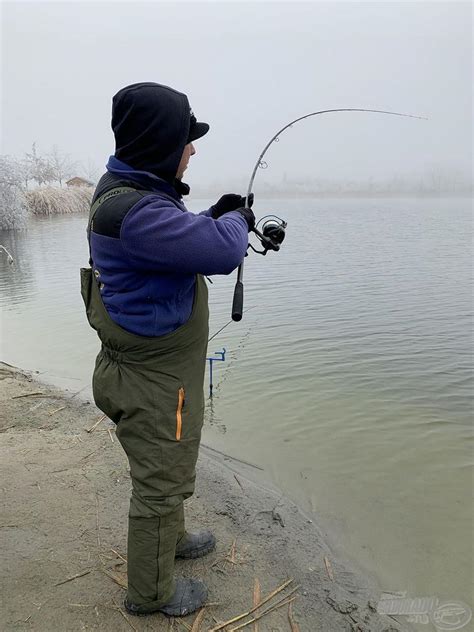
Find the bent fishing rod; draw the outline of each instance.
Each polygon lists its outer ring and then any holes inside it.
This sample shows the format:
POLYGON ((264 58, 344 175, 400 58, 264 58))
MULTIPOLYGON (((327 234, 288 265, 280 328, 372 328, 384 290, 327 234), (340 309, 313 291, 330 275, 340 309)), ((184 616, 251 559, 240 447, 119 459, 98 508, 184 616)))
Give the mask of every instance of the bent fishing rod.
MULTIPOLYGON (((271 138, 262 151, 254 167, 250 180, 245 200, 245 206, 248 205, 258 168, 265 169, 269 166, 263 159, 267 151, 274 142, 278 142, 281 134, 298 122, 313 116, 337 112, 365 112, 382 114, 426 120, 426 117, 402 113, 372 109, 354 108, 340 108, 325 110, 309 113, 294 120, 284 126, 271 138)), ((285 230, 288 223, 274 215, 268 215, 258 221, 252 232, 256 235, 263 247, 262 251, 257 250, 249 244, 250 248, 259 254, 266 255, 269 250, 278 251, 285 237, 285 230), (263 221, 261 229, 258 228, 263 221)), ((242 261, 239 266, 234 292, 232 308, 232 320, 237 322, 242 319, 243 309, 243 296, 244 292, 243 279, 244 262, 242 261)))

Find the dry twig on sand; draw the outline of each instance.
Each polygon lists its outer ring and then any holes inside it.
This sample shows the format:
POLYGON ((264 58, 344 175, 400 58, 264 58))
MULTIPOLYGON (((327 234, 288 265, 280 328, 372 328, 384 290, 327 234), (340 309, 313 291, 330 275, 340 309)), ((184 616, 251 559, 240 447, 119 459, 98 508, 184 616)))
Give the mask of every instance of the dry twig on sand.
POLYGON ((217 567, 220 572, 224 572, 225 567, 225 563, 228 562, 233 565, 237 565, 239 563, 236 558, 236 539, 234 539, 228 552, 225 556, 214 561, 210 568, 217 567), (218 568, 222 564, 224 568, 218 568))
POLYGON ((201 632, 201 624, 203 620, 206 613, 206 608, 202 608, 194 620, 191 628, 191 632, 201 632))
MULTIPOLYGON (((254 584, 253 601, 253 605, 256 609, 255 612, 258 612, 258 606, 260 605, 261 597, 261 588, 260 583, 258 578, 255 578, 254 584)), ((254 624, 253 628, 253 632, 259 632, 259 624, 257 620, 254 624)))
POLYGON ((294 601, 297 597, 296 595, 288 599, 287 597, 268 608, 248 621, 230 629, 230 632, 236 632, 242 629, 267 615, 268 614, 294 601))
POLYGON ((114 549, 111 549, 112 552, 118 557, 126 563, 127 563, 127 558, 123 556, 114 549))
POLYGON ((230 629, 230 632, 236 632, 257 621, 258 620, 288 604, 291 605, 293 601, 298 597, 295 595, 291 597, 286 597, 260 613, 256 615, 248 621, 230 629))
POLYGON ((54 587, 59 586, 74 580, 78 578, 86 575, 92 572, 91 568, 88 570, 84 571, 55 584, 54 587))
POLYGON ((99 418, 94 424, 91 428, 87 429, 86 428, 86 432, 90 433, 94 431, 94 430, 100 423, 102 421, 107 418, 105 414, 101 415, 99 418))
POLYGON ((50 411, 48 413, 49 416, 52 416, 58 412, 63 410, 67 407, 66 406, 62 406, 62 407, 57 408, 50 411))
POLYGON ((91 456, 93 455, 101 449, 100 447, 98 448, 92 452, 81 458, 81 461, 85 461, 87 459, 91 456))
POLYGON ((229 552, 227 556, 226 555, 226 560, 235 565, 236 563, 236 539, 234 539, 229 552))
POLYGON ((42 392, 33 392, 35 393, 31 393, 14 396, 10 399, 16 399, 29 397, 33 397, 41 399, 60 399, 57 395, 53 394, 46 394, 42 392))
POLYGON ((234 477, 235 479, 242 491, 245 491, 243 486, 240 480, 237 476, 237 475, 234 474, 234 477))
POLYGON ((332 572, 332 567, 328 558, 325 555, 324 560, 324 561, 327 573, 331 581, 334 581, 333 570, 332 572))
MULTIPOLYGON (((218 625, 210 630, 210 632, 216 632, 235 622, 239 621, 244 618, 255 612, 255 610, 269 601, 275 596, 288 587, 293 581, 293 579, 289 579, 276 589, 273 591, 258 604, 258 606, 254 607, 248 611, 229 620, 218 625)), ((296 588, 288 594, 292 594, 297 588, 296 588)))
POLYGON ((292 607, 292 603, 291 601, 288 605, 288 618, 291 629, 291 632, 300 632, 299 626, 298 625, 295 621, 293 617, 292 607))
POLYGON ((11 399, 16 399, 28 397, 43 395, 43 392, 32 392, 34 393, 30 393, 13 396, 11 399))
POLYGON ((101 545, 100 533, 99 514, 99 502, 98 495, 96 492, 96 518, 97 538, 98 550, 100 553, 101 545))
POLYGON ((121 607, 114 601, 116 608, 115 608, 122 616, 126 621, 131 628, 136 632, 138 632, 137 628, 134 626, 121 607))
POLYGON ((102 572, 114 581, 116 584, 125 589, 127 589, 128 586, 126 580, 121 577, 117 574, 107 569, 102 569, 102 572))

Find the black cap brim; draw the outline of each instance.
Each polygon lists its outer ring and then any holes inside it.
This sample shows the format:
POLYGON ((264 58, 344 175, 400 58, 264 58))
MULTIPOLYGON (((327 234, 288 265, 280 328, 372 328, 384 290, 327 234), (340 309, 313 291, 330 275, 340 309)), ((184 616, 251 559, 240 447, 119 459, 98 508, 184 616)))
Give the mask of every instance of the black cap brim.
POLYGON ((209 131, 210 127, 207 123, 201 122, 196 122, 192 127, 190 131, 188 139, 188 143, 198 139, 205 135, 209 131))

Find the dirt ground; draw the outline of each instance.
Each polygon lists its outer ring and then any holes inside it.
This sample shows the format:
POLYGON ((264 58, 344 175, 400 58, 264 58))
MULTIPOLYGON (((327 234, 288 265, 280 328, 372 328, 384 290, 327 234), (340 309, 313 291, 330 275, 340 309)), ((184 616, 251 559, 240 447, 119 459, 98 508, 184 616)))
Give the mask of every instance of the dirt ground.
POLYGON ((405 629, 401 624, 374 611, 377 596, 366 580, 334 557, 317 528, 295 505, 255 480, 258 469, 205 448, 201 449, 196 494, 186 504, 187 525, 212 528, 218 540, 217 551, 200 560, 177 562, 177 574, 201 577, 209 587, 209 603, 201 612, 182 619, 169 619, 159 614, 144 618, 130 617, 122 608, 126 582, 126 533, 128 504, 131 485, 125 456, 115 437, 113 423, 103 419, 92 403, 80 400, 73 392, 57 390, 37 381, 30 374, 0 363, 0 435, 2 459, 1 565, 2 599, 1 630, 30 630, 52 632, 88 630, 127 631, 178 631, 207 632, 224 622, 252 609, 260 590, 261 600, 288 581, 293 580, 252 614, 225 627, 228 632, 247 622, 246 630, 262 632, 394 632, 405 629), (251 618, 263 614, 256 624, 251 618), (280 607, 265 614, 274 604, 280 607))

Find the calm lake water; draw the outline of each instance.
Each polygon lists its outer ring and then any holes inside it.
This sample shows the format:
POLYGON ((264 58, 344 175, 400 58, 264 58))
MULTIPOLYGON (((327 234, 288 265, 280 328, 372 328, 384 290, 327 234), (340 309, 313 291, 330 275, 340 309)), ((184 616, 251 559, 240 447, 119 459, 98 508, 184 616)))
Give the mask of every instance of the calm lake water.
MULTIPOLYGON (((210 343, 209 353, 227 348, 227 362, 215 364, 215 395, 212 408, 208 407, 204 442, 233 456, 261 464, 280 489, 301 504, 358 564, 376 575, 383 591, 407 591, 408 597, 436 596, 443 600, 462 600, 472 606, 472 340, 471 336, 472 202, 466 199, 408 200, 283 200, 255 203, 257 216, 273 211, 290 222, 282 252, 262 257, 252 254, 245 261, 245 307, 249 309, 241 323, 231 325, 210 343)), ((79 290, 79 267, 87 263, 84 216, 71 216, 32 221, 26 233, 0 233, 0 242, 8 247, 17 262, 13 270, 0 256, 2 327, 1 360, 43 372, 45 377, 78 390, 89 383, 98 341, 86 322, 79 290)), ((211 334, 228 321, 235 277, 216 277, 210 286, 211 334)), ((194 200, 188 208, 201 211, 207 204, 194 200)))

